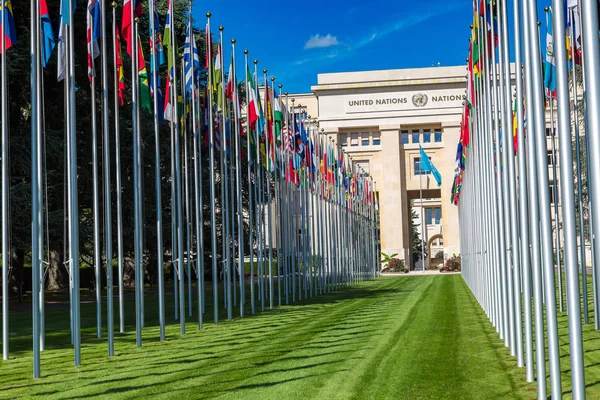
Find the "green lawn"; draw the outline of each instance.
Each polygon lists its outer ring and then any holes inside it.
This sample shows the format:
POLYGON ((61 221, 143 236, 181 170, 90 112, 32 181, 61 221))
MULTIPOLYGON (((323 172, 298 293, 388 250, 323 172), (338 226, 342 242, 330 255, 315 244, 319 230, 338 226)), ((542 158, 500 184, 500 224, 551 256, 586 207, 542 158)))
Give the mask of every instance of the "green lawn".
MULTIPOLYGON (((204 331, 198 331, 196 321, 189 321, 186 336, 180 337, 178 324, 172 320, 172 303, 168 303, 167 342, 159 342, 155 319, 148 317, 143 347, 136 350, 134 328, 128 324, 128 333, 116 336, 116 356, 107 358, 105 339, 94 338, 95 308, 94 303, 82 305, 83 342, 81 367, 73 368, 73 352, 68 346, 68 315, 64 306, 50 306, 48 312, 48 350, 42 353, 42 379, 32 380, 31 351, 30 320, 29 312, 12 312, 11 360, 0 362, 0 398, 32 397, 78 399, 97 396, 115 398, 147 397, 158 398, 300 399, 305 398, 332 399, 475 399, 536 398, 536 386, 525 382, 524 370, 518 368, 459 275, 383 278, 282 308, 215 326, 209 320, 213 310, 208 304, 204 331)), ((588 398, 600 398, 600 335, 589 326, 585 328, 586 365, 596 365, 587 369, 588 398)), ((155 301, 148 295, 146 306, 147 314, 155 314, 155 301)), ((566 328, 561 328, 562 352, 568 352, 566 328)), ((130 298, 128 305, 128 322, 134 323, 130 298)), ((569 397, 568 377, 565 373, 564 392, 569 397)), ((568 358, 563 358, 563 371, 569 371, 568 358)), ((561 315, 561 325, 566 326, 566 320, 561 315)))

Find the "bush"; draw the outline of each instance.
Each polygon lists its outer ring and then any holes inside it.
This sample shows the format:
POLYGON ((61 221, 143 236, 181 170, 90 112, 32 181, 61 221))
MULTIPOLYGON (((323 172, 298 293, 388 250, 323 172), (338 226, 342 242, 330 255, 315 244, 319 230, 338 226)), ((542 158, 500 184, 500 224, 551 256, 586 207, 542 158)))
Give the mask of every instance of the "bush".
POLYGON ((397 258, 394 258, 389 261, 388 267, 384 268, 382 272, 386 273, 393 272, 407 272, 407 270, 404 261, 401 260, 397 258))
POLYGON ((444 266, 441 270, 441 272, 456 272, 461 271, 461 256, 459 255, 453 254, 453 256, 449 258, 446 262, 444 266))

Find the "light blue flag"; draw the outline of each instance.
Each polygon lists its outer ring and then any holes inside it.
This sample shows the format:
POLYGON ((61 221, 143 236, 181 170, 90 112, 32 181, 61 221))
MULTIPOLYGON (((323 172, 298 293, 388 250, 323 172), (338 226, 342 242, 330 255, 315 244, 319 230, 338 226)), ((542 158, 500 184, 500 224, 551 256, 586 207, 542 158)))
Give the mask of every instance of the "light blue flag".
POLYGON ((427 155, 424 151, 420 145, 420 167, 421 171, 430 171, 439 186, 441 186, 442 182, 442 177, 440 173, 432 163, 427 155))

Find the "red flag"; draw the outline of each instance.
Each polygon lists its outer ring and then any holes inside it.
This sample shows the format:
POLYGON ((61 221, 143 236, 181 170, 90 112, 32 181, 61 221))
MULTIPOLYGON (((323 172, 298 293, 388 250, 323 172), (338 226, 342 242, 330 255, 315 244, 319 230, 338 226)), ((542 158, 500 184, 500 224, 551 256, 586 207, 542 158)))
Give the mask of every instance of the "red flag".
POLYGON ((132 57, 132 27, 131 25, 132 1, 135 1, 135 6, 134 17, 140 17, 143 11, 142 6, 141 0, 125 0, 123 7, 122 14, 122 34, 123 38, 126 42, 126 49, 128 54, 132 57))

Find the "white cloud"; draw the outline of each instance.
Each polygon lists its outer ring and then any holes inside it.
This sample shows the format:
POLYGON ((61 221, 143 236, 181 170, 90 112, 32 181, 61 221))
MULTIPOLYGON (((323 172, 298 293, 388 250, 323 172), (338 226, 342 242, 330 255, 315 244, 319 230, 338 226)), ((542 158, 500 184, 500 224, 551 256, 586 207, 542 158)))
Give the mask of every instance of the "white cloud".
POLYGON ((316 34, 311 36, 308 41, 305 45, 305 49, 321 48, 325 48, 335 46, 339 44, 336 36, 332 36, 330 33, 325 36, 321 36, 320 34, 316 34))

